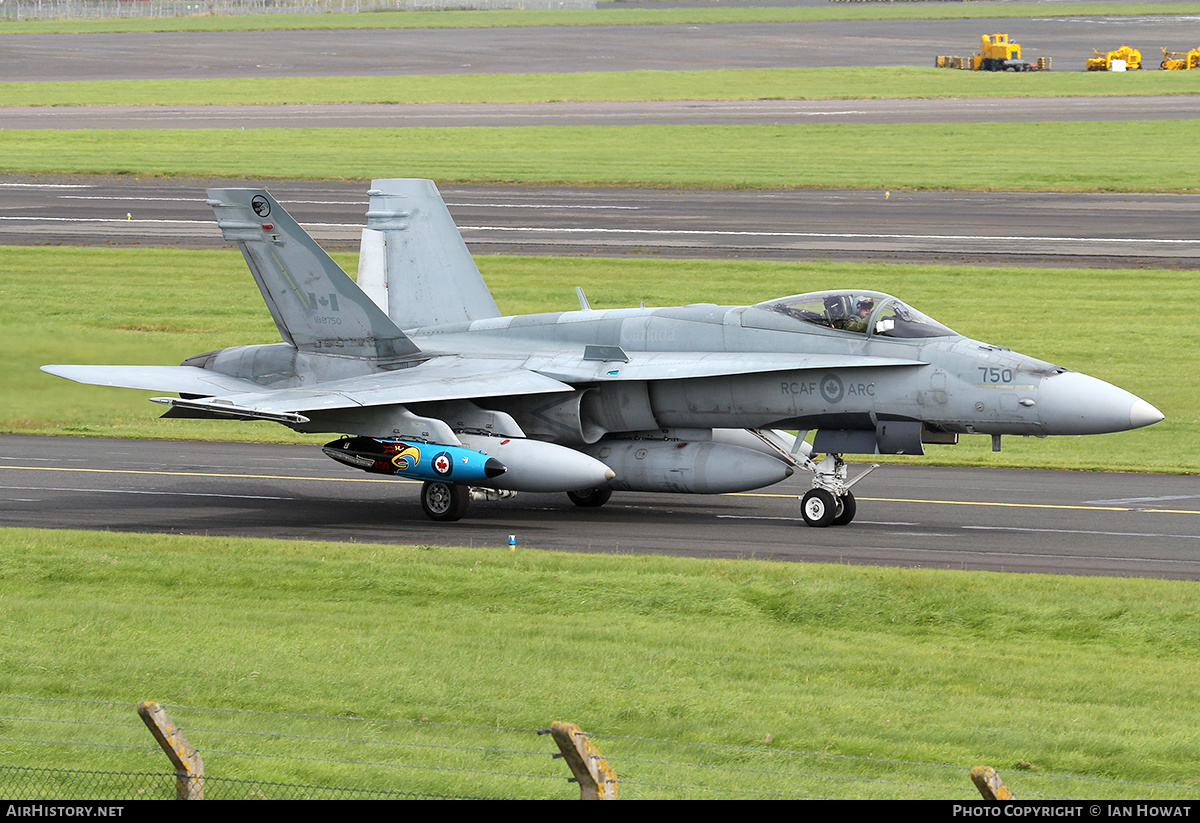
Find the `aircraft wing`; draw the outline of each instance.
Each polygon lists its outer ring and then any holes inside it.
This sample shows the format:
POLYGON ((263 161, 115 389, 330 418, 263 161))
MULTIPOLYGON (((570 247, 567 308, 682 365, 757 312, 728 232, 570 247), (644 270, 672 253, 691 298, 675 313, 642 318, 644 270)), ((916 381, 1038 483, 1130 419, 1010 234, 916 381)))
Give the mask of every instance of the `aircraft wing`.
POLYGON ((151 400, 167 405, 224 416, 290 422, 305 422, 304 413, 336 409, 512 395, 571 391, 573 387, 512 362, 451 357, 436 359, 411 368, 318 383, 312 386, 274 389, 244 380, 193 366, 48 365, 41 368, 45 372, 86 384, 171 392, 197 396, 193 399, 159 397, 151 400))
POLYGON ((818 354, 730 352, 637 352, 629 356, 616 346, 588 346, 583 360, 564 362, 548 362, 535 368, 540 374, 570 383, 639 380, 672 380, 784 371, 821 370, 826 369, 913 366, 926 365, 925 361, 882 357, 818 354))
POLYGON ((193 395, 193 399, 151 398, 157 403, 220 415, 303 423, 304 413, 348 408, 573 391, 572 384, 617 381, 689 379, 765 372, 924 365, 922 361, 877 357, 807 354, 680 352, 638 352, 630 359, 617 347, 587 347, 584 358, 539 363, 481 358, 439 357, 413 367, 295 387, 273 389, 253 382, 192 366, 47 365, 42 371, 82 383, 193 395))

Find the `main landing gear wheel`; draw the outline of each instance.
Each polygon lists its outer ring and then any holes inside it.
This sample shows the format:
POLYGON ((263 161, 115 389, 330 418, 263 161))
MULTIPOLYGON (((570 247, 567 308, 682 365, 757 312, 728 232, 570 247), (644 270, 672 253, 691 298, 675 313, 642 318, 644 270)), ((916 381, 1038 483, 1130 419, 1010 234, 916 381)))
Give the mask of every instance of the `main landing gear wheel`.
POLYGON ((595 487, 597 488, 584 489, 575 491, 567 492, 568 497, 572 503, 579 507, 590 508, 603 506, 610 498, 612 493, 612 489, 608 487, 595 487))
POLYGON ((803 518, 807 525, 813 527, 826 527, 833 522, 838 513, 836 499, 833 494, 823 489, 815 488, 806 492, 801 501, 801 510, 803 518))
POLYGON ((463 517, 470 501, 469 487, 437 481, 425 481, 421 491, 421 504, 424 512, 429 519, 441 522, 457 521, 463 517))

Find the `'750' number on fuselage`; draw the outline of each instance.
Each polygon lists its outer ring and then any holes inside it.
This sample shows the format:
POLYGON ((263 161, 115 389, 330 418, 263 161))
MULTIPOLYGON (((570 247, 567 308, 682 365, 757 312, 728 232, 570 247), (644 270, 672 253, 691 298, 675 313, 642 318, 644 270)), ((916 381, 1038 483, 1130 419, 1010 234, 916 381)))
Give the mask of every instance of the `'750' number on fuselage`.
POLYGON ((985 367, 977 367, 981 374, 981 383, 1004 384, 1012 383, 1015 375, 1013 369, 1009 368, 985 367))

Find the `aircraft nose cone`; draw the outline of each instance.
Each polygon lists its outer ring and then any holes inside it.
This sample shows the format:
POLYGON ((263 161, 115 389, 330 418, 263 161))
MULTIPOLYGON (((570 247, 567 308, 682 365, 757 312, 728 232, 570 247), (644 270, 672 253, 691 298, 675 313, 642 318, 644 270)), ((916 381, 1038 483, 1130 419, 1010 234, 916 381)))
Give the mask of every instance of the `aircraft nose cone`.
POLYGON ((1124 431, 1153 424, 1164 419, 1164 415, 1155 407, 1131 393, 1098 379, 1077 372, 1065 372, 1044 379, 1040 384, 1038 405, 1044 431, 1048 434, 1094 434, 1124 431))
POLYGON ((1138 428, 1154 424, 1164 419, 1165 415, 1155 407, 1147 402, 1139 398, 1134 404, 1130 413, 1130 419, 1133 428, 1138 428))

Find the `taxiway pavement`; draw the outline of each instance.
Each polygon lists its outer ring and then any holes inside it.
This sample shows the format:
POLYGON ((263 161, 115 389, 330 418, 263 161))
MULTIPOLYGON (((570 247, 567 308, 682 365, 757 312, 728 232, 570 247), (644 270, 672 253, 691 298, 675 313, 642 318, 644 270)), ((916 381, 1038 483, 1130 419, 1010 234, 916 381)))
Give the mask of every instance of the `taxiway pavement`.
POLYGON ((521 494, 509 501, 473 504, 466 519, 453 524, 432 524, 421 513, 416 482, 374 477, 342 467, 322 455, 318 447, 49 437, 0 436, 0 526, 65 528, 428 545, 468 545, 507 550, 509 536, 514 534, 518 548, 823 562, 933 568, 1200 579, 1200 477, 1168 475, 901 466, 882 466, 856 487, 859 516, 850 527, 811 529, 799 519, 797 496, 807 488, 801 477, 759 492, 715 496, 619 493, 601 509, 577 509, 562 495, 521 494))
POLYGON ((653 25, 598 25, 479 28, 69 34, 24 34, 3 39, 0 81, 357 76, 392 76, 438 74, 550 73, 631 70, 695 70, 780 67, 933 66, 937 55, 971 55, 983 33, 1005 32, 1022 45, 1024 61, 1050 56, 1054 71, 1081 71, 1095 49, 1130 44, 1139 48, 1151 65, 1156 65, 1163 47, 1175 51, 1195 48, 1192 36, 1200 16, 1152 14, 1112 17, 1072 14, 1071 4, 1062 4, 1062 16, 1030 19, 884 20, 653 25))
MULTIPOLYGON (((749 256, 767 259, 837 259, 1030 264, 1064 266, 1149 266, 1194 267, 1200 257, 1200 240, 1194 216, 1200 209, 1200 194, 1033 193, 1029 192, 737 191, 489 186, 442 186, 443 195, 470 248, 477 253, 652 255, 719 258, 749 256)), ((299 181, 193 181, 152 179, 0 176, 0 244, 105 244, 225 247, 203 194, 206 185, 264 185, 320 242, 330 248, 356 249, 365 221, 368 181, 347 183, 299 181)))

